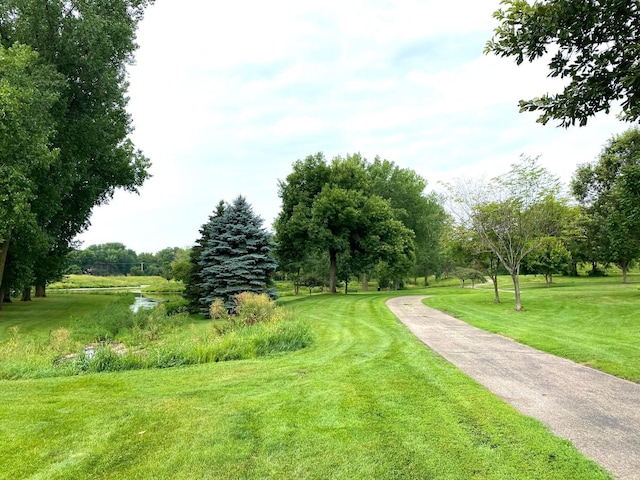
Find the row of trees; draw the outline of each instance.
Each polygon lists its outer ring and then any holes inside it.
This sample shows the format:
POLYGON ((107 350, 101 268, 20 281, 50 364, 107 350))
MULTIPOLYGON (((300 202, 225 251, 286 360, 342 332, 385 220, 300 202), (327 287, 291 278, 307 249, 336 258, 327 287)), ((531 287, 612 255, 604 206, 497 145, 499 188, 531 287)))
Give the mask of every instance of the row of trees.
POLYGON ((627 271, 640 257, 640 129, 631 129, 621 135, 613 137, 605 146, 596 162, 580 165, 574 175, 570 187, 575 202, 563 194, 560 181, 538 164, 536 158, 522 157, 520 164, 513 165, 510 172, 487 182, 459 179, 451 185, 451 208, 457 222, 445 241, 446 251, 445 256, 452 264, 463 267, 473 267, 493 280, 496 302, 500 302, 496 275, 501 267, 511 276, 515 293, 515 310, 522 309, 518 278, 523 269, 529 272, 543 274, 549 284, 554 273, 577 274, 577 264, 591 264, 591 275, 602 274, 599 265, 615 264, 622 270, 622 282, 627 283, 627 271))
POLYGON ((168 280, 185 280, 189 267, 189 250, 176 247, 165 248, 155 253, 137 253, 121 243, 114 242, 104 244, 92 245, 84 249, 72 250, 67 257, 67 264, 66 273, 79 274, 87 274, 104 276, 117 275, 129 275, 138 276, 142 275, 161 276, 168 280))
POLYGON ((109 200, 117 188, 135 191, 148 176, 149 162, 127 137, 132 130, 130 117, 126 111, 127 97, 126 67, 132 60, 137 25, 149 0, 112 0, 107 2, 68 0, 7 0, 0 3, 0 303, 7 291, 36 288, 36 295, 43 295, 46 284, 60 276, 75 236, 88 226, 92 208, 109 200))

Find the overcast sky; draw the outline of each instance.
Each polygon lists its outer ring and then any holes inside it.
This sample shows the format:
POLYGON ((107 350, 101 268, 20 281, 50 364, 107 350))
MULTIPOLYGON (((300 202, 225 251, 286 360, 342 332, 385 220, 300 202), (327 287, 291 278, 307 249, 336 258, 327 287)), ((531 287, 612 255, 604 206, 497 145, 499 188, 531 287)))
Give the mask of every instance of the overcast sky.
POLYGON ((595 160, 606 140, 629 127, 610 115, 600 115, 581 128, 564 129, 536 124, 536 114, 518 112, 518 100, 557 91, 560 84, 548 78, 545 63, 517 66, 513 60, 484 55, 482 50, 496 25, 491 13, 499 7, 499 0, 464 0, 459 2, 396 0, 253 1, 159 0, 149 8, 139 28, 136 64, 130 67, 129 109, 135 129, 133 142, 152 160, 151 177, 140 190, 140 196, 119 191, 109 204, 95 209, 89 230, 80 236, 84 248, 94 243, 121 242, 138 252, 155 252, 166 247, 190 247, 199 236, 198 230, 220 200, 231 201, 242 193, 270 228, 279 211, 278 182, 289 174, 293 162, 322 150, 327 158, 359 152, 371 161, 376 155, 416 171, 428 181, 428 190, 441 190, 440 182, 483 174, 489 178, 505 172, 523 154, 540 157, 540 163, 567 183, 577 164, 595 160))

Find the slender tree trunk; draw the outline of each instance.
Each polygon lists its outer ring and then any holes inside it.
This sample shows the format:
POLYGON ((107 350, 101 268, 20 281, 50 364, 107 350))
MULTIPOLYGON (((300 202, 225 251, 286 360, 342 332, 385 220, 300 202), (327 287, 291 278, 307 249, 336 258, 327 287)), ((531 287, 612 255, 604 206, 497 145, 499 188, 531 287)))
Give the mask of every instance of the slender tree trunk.
POLYGON ((517 273, 515 274, 511 274, 512 281, 513 281, 515 296, 515 310, 517 311, 521 311, 522 309, 520 294, 519 281, 519 277, 517 273))
POLYGON ((345 295, 348 294, 348 280, 345 280, 345 295))
MULTIPOLYGON (((0 285, 2 285, 3 278, 3 274, 5 269, 7 255, 10 241, 10 237, 8 236, 0 245, 0 285)), ((1 304, 3 302, 0 302, 0 306, 1 304)))
POLYGON ((369 289, 368 284, 368 277, 366 273, 362 273, 361 277, 362 289, 363 292, 368 292, 369 289))
POLYGON ((428 280, 428 271, 425 267, 424 274, 424 286, 428 286, 429 285, 428 280))
POLYGON ((25 287, 23 290, 22 294, 21 301, 30 301, 32 300, 31 295, 31 287, 25 287))
POLYGON ((46 286, 44 285, 36 285, 36 289, 35 294, 36 298, 42 298, 46 297, 46 286))
POLYGON ((628 283, 627 274, 628 268, 628 264, 624 263, 625 264, 621 264, 620 267, 622 271, 622 282, 623 284, 627 284, 628 283))
POLYGON ((496 274, 495 276, 491 276, 492 281, 494 290, 494 303, 495 303, 499 304, 500 302, 498 284, 498 278, 496 274))
POLYGON ((0 289, 0 311, 3 310, 4 299, 5 295, 4 289, 1 286, 0 289))
POLYGON ((329 286, 330 293, 336 293, 336 288, 337 266, 337 251, 332 249, 331 249, 329 253, 330 257, 329 286))

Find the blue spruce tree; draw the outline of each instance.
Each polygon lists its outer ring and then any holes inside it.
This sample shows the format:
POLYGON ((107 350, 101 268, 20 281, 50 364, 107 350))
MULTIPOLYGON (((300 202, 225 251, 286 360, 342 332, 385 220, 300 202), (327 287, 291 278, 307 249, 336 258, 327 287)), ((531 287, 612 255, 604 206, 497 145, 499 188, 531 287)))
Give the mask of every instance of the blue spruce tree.
POLYGON ((203 282, 202 273, 203 267, 200 263, 203 249, 206 247, 210 237, 209 232, 213 224, 217 222, 224 212, 226 206, 225 202, 221 200, 217 205, 213 213, 209 218, 208 223, 203 224, 200 230, 201 237, 196 241, 196 245, 191 248, 190 255, 190 270, 185 281, 185 288, 183 296, 189 303, 189 311, 192 313, 199 313, 201 308, 200 299, 202 295, 202 289, 199 285, 203 282))
POLYGON ((276 293, 271 288, 271 275, 276 270, 277 264, 271 254, 271 239, 269 234, 262 226, 263 220, 255 215, 244 197, 240 196, 219 215, 205 227, 208 239, 201 252, 199 264, 202 268, 200 275, 200 306, 203 313, 208 314, 209 307, 214 300, 221 299, 229 311, 235 307, 234 296, 242 292, 267 293, 273 297, 276 293))

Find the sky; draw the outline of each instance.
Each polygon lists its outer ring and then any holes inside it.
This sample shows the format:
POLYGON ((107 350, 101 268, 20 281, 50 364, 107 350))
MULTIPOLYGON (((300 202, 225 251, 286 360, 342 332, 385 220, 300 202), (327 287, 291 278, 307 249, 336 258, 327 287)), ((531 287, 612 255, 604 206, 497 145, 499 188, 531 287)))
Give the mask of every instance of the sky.
POLYGON ((134 194, 119 190, 109 204, 94 208, 89 229, 78 237, 84 248, 95 243, 120 242, 137 252, 156 252, 167 247, 192 247, 219 200, 229 202, 243 194, 269 230, 279 212, 278 181, 285 180, 295 161, 322 151, 327 159, 358 152, 371 161, 377 155, 403 168, 411 168, 428 181, 427 191, 446 192, 443 184, 456 178, 493 177, 508 171, 521 155, 540 156, 539 163, 567 184, 578 164, 594 161, 608 139, 630 127, 612 115, 599 114, 584 127, 560 128, 555 124, 539 125, 536 113, 519 113, 518 101, 561 90, 561 80, 549 78, 545 62, 517 66, 514 61, 482 53, 497 23, 491 14, 500 7, 499 0, 465 0, 451 3, 438 0, 346 0, 269 1, 155 0, 138 27, 136 63, 129 67, 129 110, 135 130, 130 137, 151 161, 151 178, 134 194))

